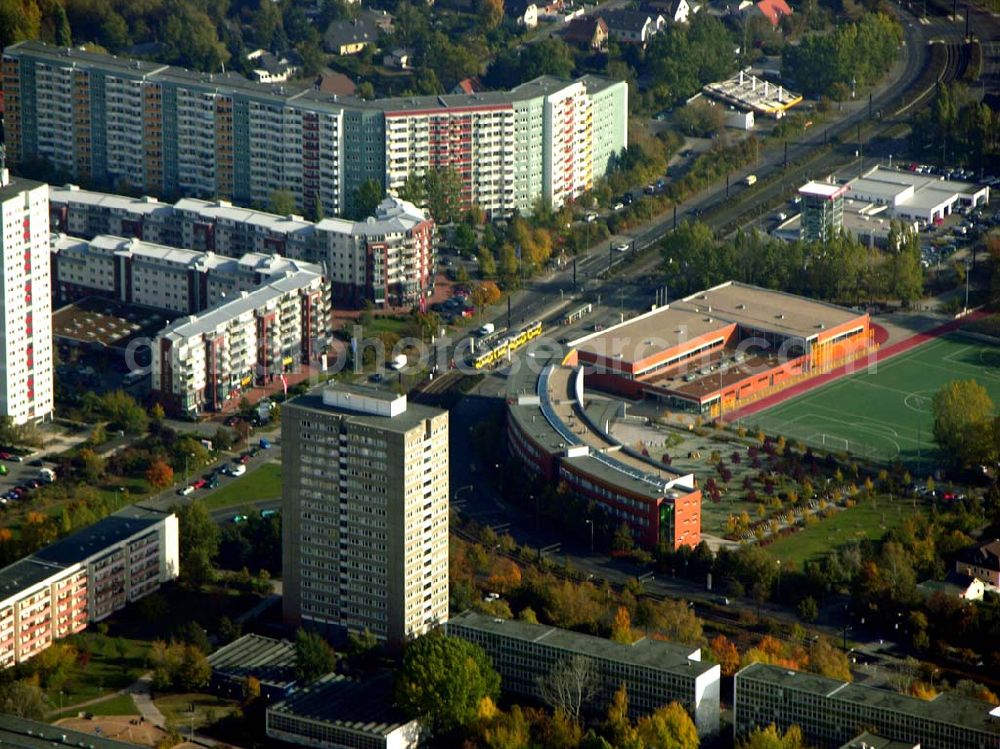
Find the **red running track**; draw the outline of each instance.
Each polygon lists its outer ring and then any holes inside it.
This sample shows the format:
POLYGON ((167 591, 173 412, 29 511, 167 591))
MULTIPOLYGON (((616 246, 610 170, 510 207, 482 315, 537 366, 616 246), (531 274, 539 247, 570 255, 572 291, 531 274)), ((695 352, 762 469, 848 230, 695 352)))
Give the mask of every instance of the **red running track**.
POLYGON ((876 324, 872 325, 876 342, 880 348, 866 360, 864 358, 850 362, 829 372, 797 384, 725 415, 725 420, 731 421, 754 414, 824 385, 845 375, 855 372, 859 361, 867 361, 865 366, 883 361, 905 352, 955 330, 969 322, 983 318, 990 313, 980 310, 917 334, 884 348, 880 345, 888 339, 888 332, 881 326, 876 324))

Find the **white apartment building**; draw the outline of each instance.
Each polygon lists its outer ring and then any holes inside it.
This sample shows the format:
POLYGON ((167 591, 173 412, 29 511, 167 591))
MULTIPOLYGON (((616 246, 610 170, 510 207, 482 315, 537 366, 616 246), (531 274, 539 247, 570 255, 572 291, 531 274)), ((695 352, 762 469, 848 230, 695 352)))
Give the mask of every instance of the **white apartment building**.
POLYGON ((617 689, 624 685, 628 691, 630 716, 635 718, 649 714, 672 701, 680 703, 692 716, 701 738, 719 732, 721 670, 719 665, 702 662, 700 648, 660 640, 642 639, 629 645, 546 625, 501 619, 467 611, 449 620, 446 633, 483 647, 501 677, 501 687, 507 694, 542 699, 539 681, 547 679, 553 671, 578 658, 585 660, 591 676, 591 697, 581 706, 586 713, 604 715, 617 689))
POLYGON ((10 178, 0 159, 0 208, 2 212, 3 250, 2 285, 0 343, 0 414, 10 416, 17 425, 50 418, 53 410, 52 317, 50 289, 49 224, 48 187, 42 183, 10 178))
MULTIPOLYGON (((285 256, 302 266, 302 262, 315 263, 331 279, 333 295, 339 305, 360 305, 364 302, 405 306, 415 304, 432 289, 436 259, 436 235, 433 221, 418 207, 397 198, 387 198, 376 208, 375 215, 361 222, 327 218, 315 224, 296 215, 282 216, 234 206, 229 202, 183 198, 172 206, 148 198, 138 199, 86 191, 72 185, 49 188, 53 229, 87 239, 118 231, 120 237, 161 237, 160 243, 233 257, 253 253, 285 256)), ((57 297, 71 299, 91 289, 114 290, 115 297, 127 302, 124 267, 118 277, 110 275, 110 265, 99 273, 67 268, 73 253, 61 248, 56 256, 57 297), (83 289, 73 288, 82 274, 83 289)), ((78 247, 79 262, 89 261, 84 246, 62 237, 57 244, 63 248, 78 247)), ((518 189, 528 194, 530 169, 521 165, 518 189)), ((541 108, 537 107, 538 158, 541 152, 541 108)), ((189 250, 173 250, 177 258, 189 250)), ((181 311, 199 311, 197 304, 181 311)), ((541 190, 541 175, 535 181, 541 190)), ((101 240, 105 243, 124 240, 101 240)))
POLYGON ((408 398, 379 390, 338 385, 318 394, 303 395, 283 407, 283 605, 286 624, 316 629, 334 638, 366 629, 394 648, 448 620, 448 527, 449 453, 447 412, 406 402, 408 398))
POLYGON ((253 291, 241 291, 236 298, 216 305, 205 312, 184 317, 161 330, 154 339, 151 366, 153 396, 173 412, 193 415, 205 410, 218 411, 227 401, 239 398, 244 389, 252 385, 272 382, 283 373, 314 360, 327 341, 329 322, 329 287, 322 275, 306 270, 286 271, 253 291))
POLYGON ((322 268, 314 264, 292 260, 273 254, 247 253, 237 258, 226 257, 210 252, 180 249, 138 240, 99 234, 90 241, 54 234, 51 239, 54 296, 62 303, 94 295, 112 298, 121 302, 186 314, 196 313, 237 298, 242 291, 250 291, 270 281, 301 270, 322 276, 322 268))
POLYGON ((98 621, 155 590, 163 583, 176 578, 179 573, 178 520, 177 515, 130 506, 19 561, 0 569, 0 668, 6 668, 25 661, 51 645, 54 640, 82 631, 91 622, 98 621))
POLYGON ((380 305, 404 306, 416 303, 432 287, 435 261, 434 222, 412 203, 395 198, 387 198, 379 204, 374 215, 363 221, 355 222, 339 219, 324 219, 315 226, 318 250, 315 255, 321 257, 331 283, 334 297, 338 302, 359 305, 365 301, 380 305))

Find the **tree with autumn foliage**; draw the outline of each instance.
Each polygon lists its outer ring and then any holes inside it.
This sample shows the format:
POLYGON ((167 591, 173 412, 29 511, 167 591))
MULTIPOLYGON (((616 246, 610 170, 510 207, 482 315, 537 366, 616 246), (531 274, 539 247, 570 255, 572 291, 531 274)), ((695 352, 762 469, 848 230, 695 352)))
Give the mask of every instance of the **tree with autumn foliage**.
POLYGON ((602 733, 612 747, 631 747, 638 744, 638 733, 629 718, 628 695, 626 687, 623 683, 614 694, 608 708, 606 718, 602 727, 602 733))
POLYGON ((678 702, 671 702, 639 720, 636 727, 639 738, 648 749, 698 749, 700 742, 695 725, 687 711, 678 702))
POLYGON ((470 297, 474 305, 480 310, 493 305, 500 301, 502 294, 494 281, 484 281, 475 285, 472 290, 470 297))
POLYGON ((490 575, 486 581, 492 590, 497 590, 502 594, 515 589, 520 585, 522 577, 520 567, 512 560, 507 557, 498 556, 492 567, 490 575))
POLYGON ((773 723, 764 728, 756 729, 747 737, 737 744, 738 749, 806 749, 805 741, 800 728, 796 725, 790 726, 784 733, 773 723))
POLYGON ((728 677, 734 675, 740 666, 740 657, 737 647, 724 635, 721 634, 712 639, 709 646, 714 659, 720 666, 722 675, 728 677))
POLYGON ((631 624, 631 618, 628 609, 624 606, 619 606, 612 621, 610 639, 615 642, 630 644, 636 639, 631 624))
POLYGON ((145 477, 149 484, 155 488, 160 489, 166 488, 172 484, 174 479, 174 472, 172 467, 164 460, 159 458, 152 461, 146 472, 145 477))
POLYGON ((502 24, 505 10, 503 0, 480 0, 479 5, 479 13, 484 29, 488 31, 492 31, 502 24))

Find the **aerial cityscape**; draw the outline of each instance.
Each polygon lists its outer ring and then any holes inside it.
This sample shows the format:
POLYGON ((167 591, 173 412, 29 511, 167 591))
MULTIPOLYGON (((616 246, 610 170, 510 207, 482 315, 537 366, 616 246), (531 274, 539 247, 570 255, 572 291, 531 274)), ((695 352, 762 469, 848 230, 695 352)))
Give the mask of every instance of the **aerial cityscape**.
POLYGON ((0 0, 0 748, 159 749, 1000 749, 1000 212, 991 191, 1000 187, 1000 0, 217 0, 0 0))

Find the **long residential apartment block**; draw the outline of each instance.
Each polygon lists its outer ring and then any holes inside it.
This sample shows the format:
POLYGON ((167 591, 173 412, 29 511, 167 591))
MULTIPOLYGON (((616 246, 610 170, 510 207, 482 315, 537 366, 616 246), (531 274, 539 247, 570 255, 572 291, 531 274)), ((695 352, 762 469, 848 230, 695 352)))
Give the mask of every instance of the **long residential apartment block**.
POLYGON ((300 269, 293 272, 287 272, 252 291, 239 291, 235 298, 218 304, 204 312, 181 318, 159 332, 153 342, 151 367, 153 396, 172 412, 190 415, 206 410, 217 411, 228 401, 239 398, 247 386, 272 382, 284 373, 316 359, 327 342, 329 333, 329 292, 327 280, 316 272, 300 269))
POLYGON ((315 224, 296 215, 282 216, 234 206, 228 202, 183 198, 172 206, 148 197, 134 198, 84 190, 74 185, 50 188, 50 209, 52 230, 87 239, 106 233, 234 257, 248 253, 278 253, 293 259, 322 264, 338 304, 414 305, 432 289, 435 260, 435 223, 410 202, 388 197, 378 205, 374 215, 361 222, 327 218, 315 224))
POLYGON ((194 314, 238 298, 243 291, 249 291, 290 274, 306 272, 314 276, 323 276, 322 268, 314 264, 287 259, 281 256, 254 252, 234 258, 102 234, 89 241, 55 234, 51 239, 53 291, 57 301, 66 302, 90 296, 108 297, 127 304, 134 304, 184 314, 194 314))
POLYGON ((542 683, 553 681, 552 674, 568 666, 574 675, 574 685, 583 683, 582 690, 593 695, 583 709, 589 712, 603 714, 617 689, 624 685, 628 693, 630 713, 635 717, 648 714, 673 701, 682 704, 692 717, 701 737, 719 732, 721 666, 702 662, 700 648, 658 640, 643 639, 629 645, 546 625, 500 619, 466 611, 447 622, 447 634, 481 645, 502 678, 502 689, 510 694, 537 699, 543 699, 542 683))
POLYGON ((530 211, 540 198, 557 208, 588 189, 607 172, 613 156, 627 146, 627 84, 589 76, 571 82, 544 76, 507 91, 374 100, 344 99, 314 90, 254 83, 233 74, 202 74, 174 67, 28 41, 9 46, 2 57, 7 143, 12 160, 19 164, 42 158, 77 179, 138 189, 157 195, 229 199, 245 205, 266 205, 275 191, 289 191, 302 212, 340 215, 353 208, 358 187, 373 179, 394 195, 409 178, 433 169, 454 168, 461 177, 463 206, 477 205, 493 216, 530 211))
POLYGON ((179 572, 178 522, 177 515, 131 506, 106 518, 0 570, 0 667, 5 668, 25 661, 51 645, 54 640, 82 631, 91 622, 100 621, 126 605, 154 591, 163 583, 176 578, 179 572))
POLYGON ((801 727, 806 743, 819 749, 838 749, 864 731, 870 731, 887 740, 917 744, 924 749, 1000 749, 1000 707, 946 692, 929 701, 881 688, 845 682, 821 676, 758 663, 744 668, 734 676, 734 732, 736 739, 743 738, 757 727, 765 727, 772 722, 784 730, 793 724, 801 727))

